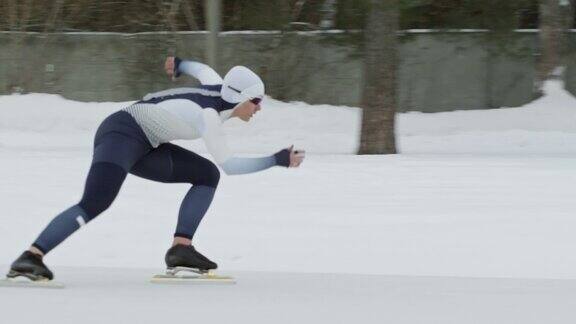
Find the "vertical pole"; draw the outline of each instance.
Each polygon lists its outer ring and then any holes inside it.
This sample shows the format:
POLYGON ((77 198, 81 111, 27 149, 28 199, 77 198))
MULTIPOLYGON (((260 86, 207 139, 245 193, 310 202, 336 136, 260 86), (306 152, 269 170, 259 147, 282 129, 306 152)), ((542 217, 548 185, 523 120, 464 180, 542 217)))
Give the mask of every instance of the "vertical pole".
POLYGON ((208 36, 207 35, 206 53, 207 63, 218 72, 218 58, 219 54, 218 47, 218 36, 220 32, 221 8, 221 0, 206 0, 206 16, 208 36))

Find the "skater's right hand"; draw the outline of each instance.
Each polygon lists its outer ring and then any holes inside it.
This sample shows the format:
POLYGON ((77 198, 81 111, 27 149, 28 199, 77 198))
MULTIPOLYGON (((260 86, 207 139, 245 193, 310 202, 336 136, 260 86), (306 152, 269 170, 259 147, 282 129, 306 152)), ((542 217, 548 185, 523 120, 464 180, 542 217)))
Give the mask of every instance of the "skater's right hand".
POLYGON ((166 59, 164 67, 167 74, 167 75, 173 79, 174 79, 175 59, 173 56, 168 56, 166 59))

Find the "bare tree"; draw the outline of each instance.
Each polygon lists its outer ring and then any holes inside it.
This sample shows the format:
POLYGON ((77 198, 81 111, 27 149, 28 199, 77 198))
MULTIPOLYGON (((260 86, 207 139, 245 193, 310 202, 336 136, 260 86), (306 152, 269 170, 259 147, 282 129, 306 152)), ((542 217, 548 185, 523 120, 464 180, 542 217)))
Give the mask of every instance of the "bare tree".
POLYGON ((44 32, 51 32, 55 31, 59 20, 59 17, 63 8, 62 8, 64 4, 64 0, 56 0, 46 23, 45 26, 44 32))
POLYGON ((398 102, 398 61, 397 34, 399 22, 399 0, 370 0, 371 4, 365 28, 365 48, 364 81, 361 107, 363 108, 361 139, 359 154, 393 154, 397 153, 395 138, 395 118, 398 102))
POLYGON ((17 23, 18 19, 18 14, 17 1, 13 0, 8 0, 7 2, 8 26, 9 30, 13 31, 16 30, 17 23))
POLYGON ((334 28, 335 24, 334 20, 336 15, 336 8, 337 0, 325 0, 322 7, 321 12, 322 17, 319 24, 319 27, 323 29, 329 29, 334 28))
POLYGON ((177 0, 169 1, 162 0, 159 4, 160 10, 160 14, 162 15, 163 19, 170 30, 170 31, 174 32, 178 31, 178 26, 175 18, 180 8, 181 0, 177 0))
POLYGON ((292 21, 298 21, 299 18, 303 7, 306 4, 307 0, 297 0, 294 5, 294 7, 292 13, 292 21))
POLYGON ((25 31, 28 27, 32 9, 32 0, 17 1, 13 0, 8 0, 2 5, 6 10, 5 17, 0 17, 1 18, 5 18, 6 24, 2 23, 0 26, 8 30, 13 31, 25 31))
POLYGON ((555 70, 564 63, 563 55, 566 51, 564 34, 567 28, 569 28, 572 22, 572 18, 565 14, 571 12, 570 0, 540 0, 539 7, 539 28, 540 50, 541 54, 539 59, 537 73, 536 91, 541 93, 543 82, 556 75, 555 70))
POLYGON ((182 4, 182 10, 185 16, 188 25, 190 30, 199 30, 198 25, 196 21, 196 16, 193 8, 188 1, 184 1, 182 4))

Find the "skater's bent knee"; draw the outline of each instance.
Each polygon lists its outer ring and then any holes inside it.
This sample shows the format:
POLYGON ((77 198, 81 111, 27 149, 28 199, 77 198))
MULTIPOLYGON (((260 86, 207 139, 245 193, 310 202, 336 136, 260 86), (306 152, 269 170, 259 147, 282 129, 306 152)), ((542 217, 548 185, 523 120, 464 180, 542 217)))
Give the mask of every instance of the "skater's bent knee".
POLYGON ((220 178, 220 172, 216 166, 212 163, 205 165, 201 176, 196 179, 193 179, 192 184, 197 185, 202 185, 211 187, 216 188, 218 185, 220 178))

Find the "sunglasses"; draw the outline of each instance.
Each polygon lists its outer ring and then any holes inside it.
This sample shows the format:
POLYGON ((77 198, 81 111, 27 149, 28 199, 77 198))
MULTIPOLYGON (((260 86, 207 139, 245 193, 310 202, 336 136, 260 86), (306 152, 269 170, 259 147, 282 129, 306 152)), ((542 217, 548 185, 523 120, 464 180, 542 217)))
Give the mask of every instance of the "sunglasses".
POLYGON ((249 99, 251 100, 249 101, 255 105, 259 105, 261 103, 262 99, 262 98, 257 97, 255 98, 249 99))

